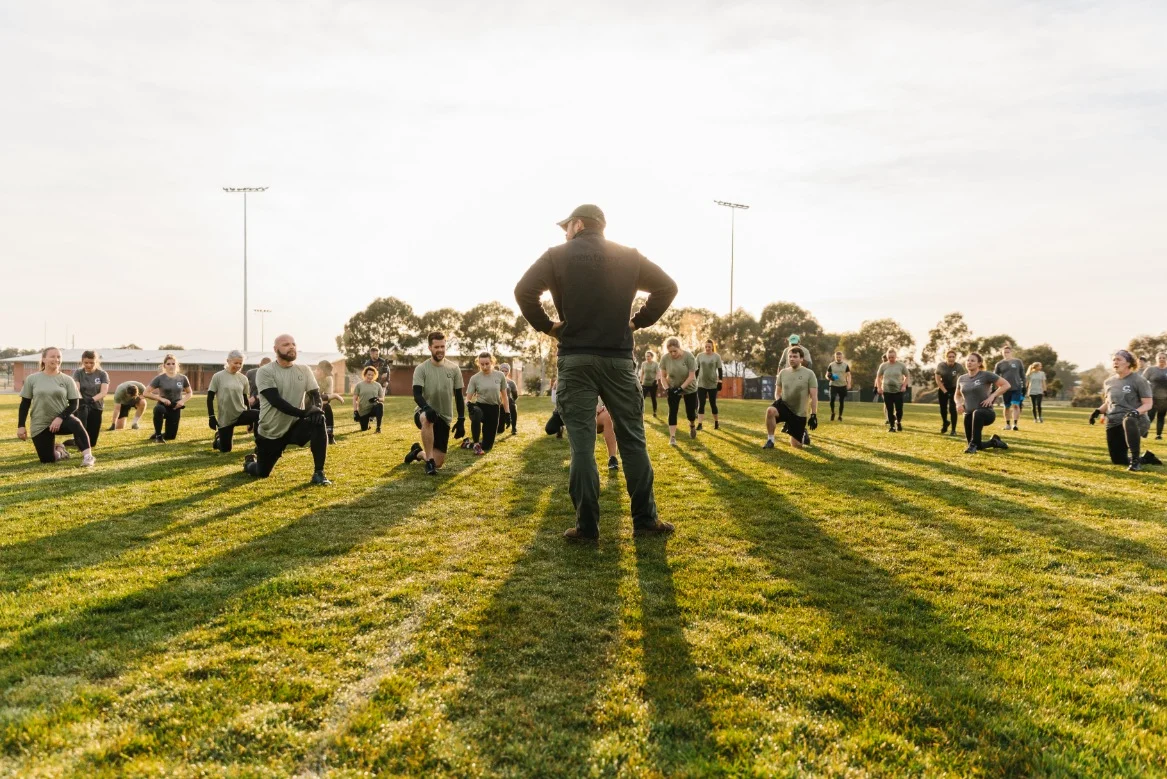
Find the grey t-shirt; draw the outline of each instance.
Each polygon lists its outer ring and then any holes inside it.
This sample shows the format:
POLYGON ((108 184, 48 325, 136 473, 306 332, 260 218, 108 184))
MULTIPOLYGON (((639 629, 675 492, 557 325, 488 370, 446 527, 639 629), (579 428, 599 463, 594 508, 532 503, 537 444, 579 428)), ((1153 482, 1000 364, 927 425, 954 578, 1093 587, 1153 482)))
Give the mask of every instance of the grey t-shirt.
POLYGON ((1020 359, 1013 358, 1013 359, 999 361, 994 368, 994 372, 1003 378, 1010 382, 1010 390, 1019 391, 1024 391, 1024 365, 1020 359))
POLYGON ((149 387, 160 390, 161 396, 171 402, 172 405, 182 400, 182 396, 185 388, 189 387, 189 382, 186 376, 180 373, 175 375, 173 378, 164 373, 156 376, 151 381, 149 387))
POLYGON ((800 344, 788 345, 784 350, 780 358, 779 371, 789 366, 789 356, 792 349, 797 347, 801 349, 803 358, 802 363, 802 367, 811 367, 813 363, 808 349, 800 344))
POLYGON ((1151 384, 1154 400, 1159 401, 1167 400, 1167 368, 1160 368, 1157 366, 1150 366, 1143 371, 1142 375, 1151 384))
MULTIPOLYGON (((74 371, 73 378, 78 383, 80 395, 83 400, 87 398, 91 399, 101 392, 101 384, 109 384, 109 377, 106 371, 99 369, 87 374, 83 368, 79 368, 74 371)), ((103 401, 91 402, 92 407, 100 411, 104 405, 103 401)))
POLYGON ((958 378, 958 383, 963 399, 966 414, 978 408, 991 395, 1000 376, 993 372, 981 370, 974 374, 966 374, 958 378))
POLYGON ((833 361, 827 365, 825 376, 833 387, 847 387, 847 374, 850 373, 850 365, 846 362, 837 362, 833 361))
POLYGON ((808 406, 809 402, 816 394, 818 385, 816 376, 812 370, 801 365, 798 369, 788 368, 783 370, 778 374, 777 382, 781 392, 781 399, 798 417, 806 417, 809 413, 808 406))
POLYGON ((1027 375, 1028 383, 1028 394, 1032 396, 1037 395, 1045 395, 1046 376, 1043 371, 1036 371, 1027 375))
POLYGON ((967 373, 966 369, 958 363, 954 363, 950 365, 945 361, 938 364, 934 372, 939 375, 946 391, 951 393, 955 391, 958 378, 967 373))
POLYGON ((1142 404, 1142 398, 1153 397, 1150 382, 1140 374, 1133 372, 1123 379, 1116 374, 1112 374, 1104 383, 1104 398, 1108 404, 1107 421, 1107 427, 1114 427, 1122 424, 1123 419, 1129 412, 1134 411, 1142 404))

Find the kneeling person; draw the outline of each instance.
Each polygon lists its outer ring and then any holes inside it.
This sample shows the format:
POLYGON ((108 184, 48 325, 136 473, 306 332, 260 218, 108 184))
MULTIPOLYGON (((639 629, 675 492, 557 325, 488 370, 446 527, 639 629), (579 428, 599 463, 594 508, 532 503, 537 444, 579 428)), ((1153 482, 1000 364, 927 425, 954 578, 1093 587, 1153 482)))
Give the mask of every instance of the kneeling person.
POLYGON ((1146 437, 1150 429, 1149 411, 1153 408, 1153 388, 1145 377, 1133 371, 1137 363, 1130 351, 1120 349, 1114 355, 1112 361, 1114 373, 1104 381, 1103 403, 1089 419, 1092 425, 1100 415, 1105 420, 1108 449, 1112 464, 1128 466, 1128 470, 1139 471, 1144 464, 1160 464, 1159 459, 1149 451, 1141 454, 1141 438, 1146 437))
POLYGON ((252 426, 259 420, 259 412, 250 408, 250 384, 242 368, 244 356, 239 350, 233 350, 227 356, 224 369, 214 374, 209 385, 207 394, 208 426, 216 432, 211 448, 226 453, 232 451, 233 433, 236 426, 252 426))
POLYGON ((435 330, 426 337, 431 357, 416 367, 413 379, 413 393, 417 408, 414 415, 415 424, 421 432, 422 444, 414 443, 404 460, 406 464, 416 461, 424 461, 427 475, 434 475, 444 463, 447 452, 452 422, 454 438, 465 438, 465 408, 461 370, 454 364, 445 362, 446 347, 444 334, 435 330), (453 412, 455 404, 457 408, 457 421, 453 424, 453 412))
POLYGON ((810 443, 806 430, 817 428, 818 385, 817 378, 812 370, 802 364, 803 354, 802 347, 791 347, 788 357, 789 365, 779 373, 775 383, 775 402, 766 410, 767 440, 762 448, 773 449, 777 421, 783 422, 783 431, 789 435, 790 444, 798 449, 810 443))
POLYGON ((267 478, 288 445, 310 446, 314 463, 312 485, 331 486, 324 473, 328 443, 318 384, 310 368, 294 364, 298 352, 293 337, 285 334, 277 337, 275 344, 276 360, 258 369, 256 376, 256 387, 259 393, 260 407, 256 437, 256 453, 245 456, 244 471, 253 477, 267 478))
POLYGON ((967 373, 958 377, 955 400, 957 413, 963 415, 967 448, 965 453, 974 454, 981 450, 992 448, 1008 449, 1007 444, 996 434, 987 442, 983 442, 983 429, 995 422, 996 414, 992 407, 997 398, 1009 392, 1011 385, 1008 379, 993 372, 983 370, 983 357, 974 351, 966 357, 967 373))
POLYGON ((371 365, 364 368, 362 372, 363 380, 353 388, 353 399, 354 421, 359 422, 361 431, 368 431, 371 420, 375 420, 375 433, 381 433, 384 410, 385 387, 378 381, 378 369, 371 365))
POLYGON ((509 420, 509 392, 505 374, 494 369, 492 357, 489 352, 483 351, 478 356, 480 371, 469 379, 466 389, 466 400, 473 403, 478 413, 471 415, 473 444, 471 445, 476 455, 484 454, 492 449, 497 435, 505 429, 504 420, 509 420))

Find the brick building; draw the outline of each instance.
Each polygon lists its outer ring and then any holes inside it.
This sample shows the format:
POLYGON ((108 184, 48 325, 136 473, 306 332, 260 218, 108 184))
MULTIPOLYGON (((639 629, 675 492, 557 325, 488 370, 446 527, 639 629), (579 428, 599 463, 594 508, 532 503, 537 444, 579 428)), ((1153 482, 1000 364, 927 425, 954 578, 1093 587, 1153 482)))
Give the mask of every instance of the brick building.
MULTIPOLYGON (((101 358, 101 366, 110 376, 111 389, 124 381, 136 380, 146 385, 159 373, 164 356, 169 353, 174 354, 179 363, 179 370, 187 376, 195 392, 205 392, 214 373, 222 369, 229 349, 217 350, 148 350, 96 349, 101 358)), ((337 352, 299 352, 296 363, 314 366, 323 359, 331 363, 338 391, 347 391, 344 355, 337 352)), ((36 354, 9 358, 0 361, 13 366, 13 388, 19 392, 26 377, 39 370, 40 352, 36 354)), ((62 349, 62 371, 71 375, 80 365, 82 349, 62 349)), ((244 370, 256 367, 265 353, 248 354, 244 362, 244 370)))

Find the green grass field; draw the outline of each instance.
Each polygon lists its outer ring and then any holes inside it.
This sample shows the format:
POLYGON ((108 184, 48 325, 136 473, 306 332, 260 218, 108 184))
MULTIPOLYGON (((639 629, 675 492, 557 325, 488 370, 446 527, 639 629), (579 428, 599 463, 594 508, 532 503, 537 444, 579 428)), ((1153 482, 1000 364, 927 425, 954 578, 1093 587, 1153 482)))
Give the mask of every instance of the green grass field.
POLYGON ((327 468, 333 489, 311 488, 308 451, 287 454, 268 481, 255 482, 240 475, 241 453, 213 453, 202 398, 195 399, 177 443, 148 445, 147 430, 102 434, 96 468, 37 465, 31 445, 14 439, 16 398, 0 399, 0 776, 360 776, 379 773, 417 776, 1142 775, 1167 773, 1167 482, 1160 467, 1135 475, 1108 463, 1102 433, 1081 410, 1051 410, 1040 428, 1025 417, 1009 451, 966 456, 961 441, 941 436, 935 408, 909 405, 904 435, 884 434, 877 405, 851 403, 845 425, 822 423, 811 450, 764 452, 761 402, 723 402, 723 429, 670 449, 663 423, 651 420, 649 438, 662 517, 678 525, 673 538, 632 540, 622 477, 603 478, 603 538, 598 546, 568 546, 560 533, 574 523, 566 480, 567 443, 542 435, 549 402, 523 398, 521 432, 481 459, 459 450, 436 479, 399 463, 414 434, 406 399, 390 399, 385 434, 359 433, 344 413, 327 468))

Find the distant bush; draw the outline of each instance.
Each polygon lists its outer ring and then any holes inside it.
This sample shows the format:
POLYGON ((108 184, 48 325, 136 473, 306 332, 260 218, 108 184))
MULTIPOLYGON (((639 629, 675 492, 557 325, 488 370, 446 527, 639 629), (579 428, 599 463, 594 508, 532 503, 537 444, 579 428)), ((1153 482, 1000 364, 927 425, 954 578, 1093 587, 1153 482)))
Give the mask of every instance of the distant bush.
POLYGON ((1101 405, 1102 401, 1102 396, 1097 394, 1079 394, 1072 399, 1071 404, 1074 407, 1084 407, 1095 408, 1101 405))

